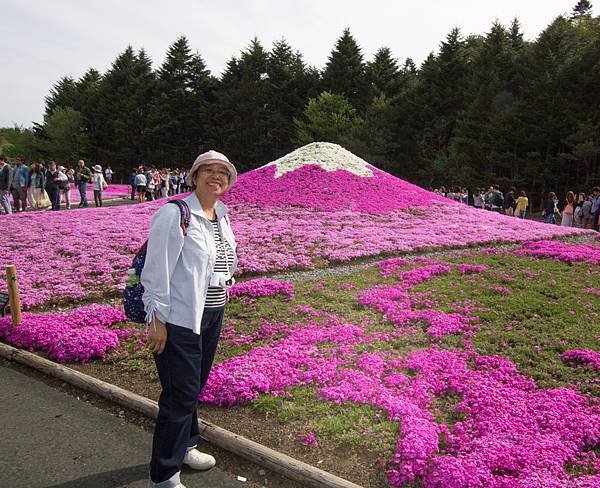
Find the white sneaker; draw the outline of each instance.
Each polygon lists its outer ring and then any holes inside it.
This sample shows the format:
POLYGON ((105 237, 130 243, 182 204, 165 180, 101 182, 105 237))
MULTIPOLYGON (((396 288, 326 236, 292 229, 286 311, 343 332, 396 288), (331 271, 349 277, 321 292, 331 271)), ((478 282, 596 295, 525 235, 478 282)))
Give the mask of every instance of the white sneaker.
POLYGON ((176 472, 172 477, 165 481, 157 483, 155 483, 150 479, 148 484, 148 488, 186 488, 180 481, 180 472, 176 472))
MULTIPOLYGON (((151 481, 149 481, 148 488, 155 488, 157 485, 151 481)), ((182 484, 180 483, 176 485, 172 488, 187 488, 182 484)))
POLYGON ((215 458, 209 454, 203 453, 193 448, 187 450, 186 454, 183 460, 183 464, 187 464, 190 468, 198 470, 207 470, 215 466, 216 462, 215 458))

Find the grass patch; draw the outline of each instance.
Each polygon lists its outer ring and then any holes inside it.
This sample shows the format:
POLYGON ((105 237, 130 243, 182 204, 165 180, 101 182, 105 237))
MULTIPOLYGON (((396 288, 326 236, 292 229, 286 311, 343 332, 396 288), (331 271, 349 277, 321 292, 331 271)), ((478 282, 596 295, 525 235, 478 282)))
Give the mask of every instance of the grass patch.
POLYGON ((591 266, 584 264, 570 265, 552 260, 541 260, 509 254, 487 255, 479 254, 454 261, 488 265, 488 270, 481 274, 463 276, 452 273, 418 285, 414 290, 435 292, 435 297, 443 309, 451 310, 455 303, 468 299, 475 302, 476 313, 480 320, 480 329, 473 339, 473 347, 480 354, 505 356, 517 364, 520 372, 531 377, 544 389, 576 384, 581 390, 598 396, 600 391, 593 381, 598 375, 590 368, 564 364, 560 358, 560 353, 570 349, 598 349, 598 338, 600 334, 600 309, 597 297, 584 291, 587 287, 600 288, 600 279, 598 273, 588 272, 591 266))
POLYGON ((399 432, 399 423, 394 421, 388 421, 384 414, 370 406, 351 403, 336 404, 320 400, 314 388, 310 387, 297 387, 290 390, 289 396, 283 397, 275 397, 267 395, 262 395, 251 404, 254 410, 268 417, 273 417, 281 422, 302 425, 304 432, 313 432, 319 441, 326 439, 334 439, 336 443, 342 447, 353 448, 366 448, 384 452, 388 454, 392 452, 399 432))

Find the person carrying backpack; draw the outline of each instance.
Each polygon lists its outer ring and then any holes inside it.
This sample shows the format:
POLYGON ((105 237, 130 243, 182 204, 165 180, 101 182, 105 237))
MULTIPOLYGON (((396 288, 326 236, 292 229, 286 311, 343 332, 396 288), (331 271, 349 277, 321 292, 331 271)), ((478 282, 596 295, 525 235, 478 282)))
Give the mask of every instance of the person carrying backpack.
POLYGON ((182 486, 179 479, 182 463, 195 469, 208 469, 215 465, 215 458, 194 449, 199 438, 197 411, 198 398, 208 378, 219 339, 229 287, 233 284, 233 275, 237 267, 236 242, 227 214, 227 207, 219 201, 222 194, 234 185, 237 178, 236 168, 224 155, 213 150, 197 156, 187 176, 187 184, 194 189, 188 197, 181 199, 182 205, 163 205, 154 216, 147 243, 145 258, 140 280, 144 290, 142 297, 148 325, 148 347, 153 353, 162 388, 150 462, 150 487, 167 486, 182 486), (184 211, 189 211, 189 222, 185 222, 184 211))
POLYGON ((491 189, 492 194, 491 195, 491 210, 497 212, 502 213, 503 209, 504 197, 498 186, 492 186, 491 189))

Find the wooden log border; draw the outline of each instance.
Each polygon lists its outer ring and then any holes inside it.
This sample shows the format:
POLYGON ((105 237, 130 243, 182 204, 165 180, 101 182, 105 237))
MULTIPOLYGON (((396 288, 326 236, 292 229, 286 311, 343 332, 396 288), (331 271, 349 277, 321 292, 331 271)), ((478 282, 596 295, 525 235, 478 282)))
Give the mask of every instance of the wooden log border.
MULTIPOLYGON (((199 419, 200 436, 208 442, 278 473, 288 478, 299 482, 308 487, 321 488, 362 488, 356 484, 274 450, 208 422, 199 419)), ((156 420, 158 412, 158 406, 156 402, 147 398, 64 366, 23 350, 18 349, 0 342, 0 355, 8 360, 18 362, 48 375, 53 376, 84 390, 91 392, 120 405, 143 414, 156 420)))

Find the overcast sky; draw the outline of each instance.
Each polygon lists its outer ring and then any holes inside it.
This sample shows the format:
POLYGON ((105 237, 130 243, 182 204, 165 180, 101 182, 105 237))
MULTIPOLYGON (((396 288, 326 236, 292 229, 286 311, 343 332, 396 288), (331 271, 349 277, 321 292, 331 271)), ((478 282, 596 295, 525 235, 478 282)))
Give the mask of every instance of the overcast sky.
POLYGON ((366 60, 370 60, 378 48, 388 46, 399 61, 411 56, 419 65, 431 51, 437 52, 440 42, 453 27, 459 27, 464 35, 486 33, 496 19, 507 26, 514 17, 518 18, 527 39, 532 40, 558 15, 570 13, 576 0, 433 0, 421 2, 396 0, 218 0, 0 0, 2 27, 0 38, 1 65, 0 86, 0 126, 29 125, 41 121, 45 97, 53 84, 64 74, 79 78, 90 66, 104 73, 117 55, 129 45, 146 50, 156 67, 161 64, 168 46, 180 35, 187 36, 193 49, 198 51, 214 75, 221 75, 228 59, 239 54, 256 36, 267 50, 274 41, 285 38, 294 50, 300 51, 308 64, 321 69, 344 28, 348 26, 362 49, 366 60))

